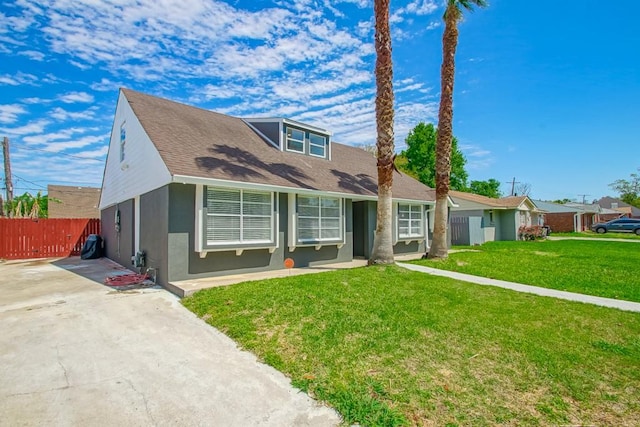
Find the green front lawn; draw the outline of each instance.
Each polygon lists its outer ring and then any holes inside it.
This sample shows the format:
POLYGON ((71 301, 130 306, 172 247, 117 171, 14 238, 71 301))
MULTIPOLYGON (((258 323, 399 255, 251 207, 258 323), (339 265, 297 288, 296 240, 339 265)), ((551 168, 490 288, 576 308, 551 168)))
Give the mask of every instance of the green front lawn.
POLYGON ((443 261, 419 260, 413 263, 446 270, 526 284, 598 296, 640 302, 640 244, 599 240, 590 241, 582 240, 563 240, 559 241, 528 241, 488 242, 481 246, 470 248, 469 252, 459 252, 451 253, 448 259, 443 261))
POLYGON ((640 236, 633 233, 621 233, 611 232, 600 234, 590 231, 586 231, 582 232, 576 232, 558 233, 552 232, 551 237, 584 237, 598 239, 606 239, 619 238, 623 239, 636 240, 640 241, 640 236))
POLYGON ((640 412, 640 314, 518 293, 502 289, 475 285, 387 266, 353 269, 253 282, 202 291, 182 301, 185 306, 292 379, 294 385, 338 409, 347 423, 371 426, 416 425, 557 425, 561 424, 634 425, 640 412))

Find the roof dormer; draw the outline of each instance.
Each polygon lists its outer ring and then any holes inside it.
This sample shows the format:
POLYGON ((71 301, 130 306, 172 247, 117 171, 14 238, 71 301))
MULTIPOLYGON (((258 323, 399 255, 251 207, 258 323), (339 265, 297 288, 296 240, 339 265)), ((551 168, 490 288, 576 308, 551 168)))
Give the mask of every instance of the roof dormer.
POLYGON ((331 132, 317 127, 288 119, 282 118, 251 118, 243 120, 263 138, 275 146, 281 151, 321 158, 331 160, 331 132))

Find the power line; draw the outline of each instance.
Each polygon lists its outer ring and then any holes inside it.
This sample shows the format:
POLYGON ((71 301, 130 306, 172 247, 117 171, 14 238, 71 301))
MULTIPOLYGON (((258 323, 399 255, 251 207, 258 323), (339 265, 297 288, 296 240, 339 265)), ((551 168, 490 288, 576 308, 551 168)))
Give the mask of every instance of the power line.
POLYGON ((38 151, 50 154, 59 155, 68 157, 73 158, 85 160, 90 160, 102 162, 105 160, 103 159, 91 157, 78 156, 70 154, 59 152, 49 151, 47 150, 30 147, 18 144, 17 146, 19 149, 32 150, 38 151))
POLYGON ((511 196, 514 196, 515 188, 515 184, 519 184, 522 182, 518 182, 514 180, 516 179, 515 176, 512 180, 504 183, 511 183, 511 196))

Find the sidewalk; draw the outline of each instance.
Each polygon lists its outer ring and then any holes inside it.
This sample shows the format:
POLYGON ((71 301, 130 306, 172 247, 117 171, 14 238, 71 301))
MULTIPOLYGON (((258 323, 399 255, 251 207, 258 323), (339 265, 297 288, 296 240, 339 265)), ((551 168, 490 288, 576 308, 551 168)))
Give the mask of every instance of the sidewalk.
POLYGON ((640 303, 594 296, 527 285, 511 282, 487 278, 461 273, 437 269, 429 267, 403 263, 398 263, 399 266, 414 271, 421 272, 433 275, 452 278, 454 279, 482 285, 494 286, 521 292, 579 302, 587 303, 611 308, 615 308, 626 311, 640 312, 640 303))

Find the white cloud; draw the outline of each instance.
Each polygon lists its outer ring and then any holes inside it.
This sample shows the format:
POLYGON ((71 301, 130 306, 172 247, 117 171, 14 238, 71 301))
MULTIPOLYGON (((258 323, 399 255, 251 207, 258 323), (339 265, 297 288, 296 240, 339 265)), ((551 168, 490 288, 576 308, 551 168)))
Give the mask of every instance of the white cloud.
POLYGON ((95 106, 88 109, 83 111, 75 112, 68 111, 60 107, 56 107, 47 115, 50 117, 60 121, 73 120, 87 120, 95 118, 95 106))
POLYGON ((44 132, 45 127, 51 122, 45 119, 40 119, 35 121, 30 122, 26 125, 18 127, 10 128, 0 128, 0 132, 10 135, 10 136, 17 135, 17 136, 35 134, 44 132))
POLYGON ((442 25, 441 22, 437 21, 432 21, 427 25, 426 29, 429 30, 433 30, 438 28, 442 25))
POLYGON ((89 86, 92 90, 101 92, 114 91, 121 87, 126 86, 123 84, 114 82, 106 78, 101 78, 100 82, 94 82, 89 86))
POLYGON ((434 12, 438 9, 438 5, 436 1, 430 0, 416 0, 406 5, 406 11, 409 13, 414 13, 417 15, 426 15, 430 14, 434 12))
POLYGON ((44 104, 52 102, 50 101, 52 100, 36 97, 30 97, 26 98, 22 98, 21 101, 22 102, 26 104, 44 104))
POLYGON ((94 101, 94 97, 86 92, 71 92, 64 95, 61 95, 58 99, 63 102, 68 104, 73 103, 89 103, 94 101))
MULTIPOLYGON (((105 141, 108 135, 100 135, 96 136, 92 135, 87 135, 80 138, 75 138, 71 140, 52 142, 43 145, 43 149, 47 151, 54 152, 58 152, 73 149, 83 148, 96 143, 105 141)), ((89 156, 80 156, 83 157, 91 157, 89 156)), ((78 154, 75 152, 74 156, 78 154)))
POLYGON ((18 115, 26 113, 26 110, 21 105, 15 104, 10 104, 6 105, 0 105, 0 123, 13 123, 17 121, 18 115))
POLYGON ((21 51, 17 53, 21 55, 25 56, 35 61, 41 62, 45 59, 45 55, 41 52, 32 50, 24 50, 26 51, 21 51))
POLYGON ((17 86, 24 85, 32 85, 37 82, 37 78, 35 75, 19 72, 14 75, 4 75, 0 76, 0 85, 4 84, 5 85, 17 86))
POLYGON ((494 162, 491 151, 483 148, 477 145, 471 144, 460 144, 459 148, 463 153, 467 160, 467 168, 470 170, 481 170, 489 168, 494 162))

